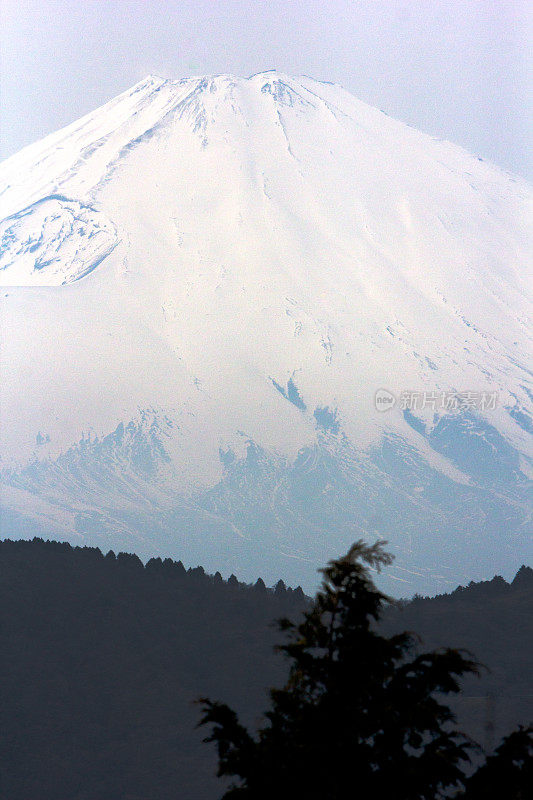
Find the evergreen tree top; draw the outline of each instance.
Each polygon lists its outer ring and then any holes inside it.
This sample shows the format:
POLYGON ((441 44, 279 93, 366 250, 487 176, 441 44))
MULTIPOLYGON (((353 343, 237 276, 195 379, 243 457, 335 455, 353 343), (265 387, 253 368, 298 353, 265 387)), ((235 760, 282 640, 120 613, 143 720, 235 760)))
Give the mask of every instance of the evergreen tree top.
POLYGON ((344 557, 332 561, 322 570, 323 580, 314 602, 298 624, 285 618, 279 623, 288 640, 278 648, 290 659, 291 667, 286 687, 271 690, 271 706, 265 715, 265 725, 252 737, 228 706, 202 698, 204 714, 200 723, 212 725, 212 734, 205 739, 218 745, 219 775, 235 779, 225 798, 247 797, 260 799, 274 796, 311 798, 385 797, 397 800, 435 800, 462 784, 464 767, 475 745, 454 728, 454 716, 442 698, 458 692, 462 675, 478 672, 478 665, 465 653, 450 649, 416 654, 417 637, 407 632, 389 637, 378 634, 375 623, 391 600, 374 586, 371 570, 379 571, 393 561, 381 540, 370 546, 359 540, 344 557))

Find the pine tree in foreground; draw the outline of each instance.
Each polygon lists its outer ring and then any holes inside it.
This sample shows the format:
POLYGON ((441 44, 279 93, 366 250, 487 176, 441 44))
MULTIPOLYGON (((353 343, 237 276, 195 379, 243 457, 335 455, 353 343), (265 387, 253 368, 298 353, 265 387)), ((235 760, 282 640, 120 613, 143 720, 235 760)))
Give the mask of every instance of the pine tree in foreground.
POLYGON ((530 800, 533 794, 533 726, 520 727, 504 738, 494 754, 488 757, 486 761, 469 779, 466 784, 465 800, 530 800))
POLYGON ((370 573, 392 563, 392 558, 383 549, 385 541, 369 546, 359 540, 342 559, 332 561, 322 570, 323 582, 312 605, 300 624, 281 619, 280 624, 289 641, 279 648, 291 661, 289 678, 285 688, 271 691, 271 708, 265 715, 265 725, 253 737, 240 723, 235 712, 227 706, 202 697, 203 716, 200 725, 212 725, 212 732, 204 741, 216 743, 219 760, 218 776, 234 779, 223 798, 328 800, 344 799, 435 800, 463 787, 464 771, 474 744, 454 728, 454 717, 445 701, 447 695, 458 693, 461 676, 478 672, 478 665, 463 652, 451 649, 416 654, 417 638, 408 632, 387 638, 380 634, 376 624, 391 600, 375 587, 370 573))

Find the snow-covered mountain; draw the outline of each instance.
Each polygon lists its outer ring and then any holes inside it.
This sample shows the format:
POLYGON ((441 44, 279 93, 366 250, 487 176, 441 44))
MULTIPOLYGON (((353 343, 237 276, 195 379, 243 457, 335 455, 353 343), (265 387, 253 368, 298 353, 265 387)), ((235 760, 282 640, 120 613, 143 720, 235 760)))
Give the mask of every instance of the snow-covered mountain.
POLYGON ((84 118, 0 163, 0 203, 2 536, 48 535, 148 554, 159 553, 239 575, 314 585, 316 567, 358 537, 387 537, 397 558, 389 588, 398 594, 436 591, 467 579, 511 572, 531 556, 531 357, 530 187, 523 181, 445 141, 429 137, 356 100, 339 86, 267 71, 247 79, 219 76, 169 81, 152 76, 84 118))

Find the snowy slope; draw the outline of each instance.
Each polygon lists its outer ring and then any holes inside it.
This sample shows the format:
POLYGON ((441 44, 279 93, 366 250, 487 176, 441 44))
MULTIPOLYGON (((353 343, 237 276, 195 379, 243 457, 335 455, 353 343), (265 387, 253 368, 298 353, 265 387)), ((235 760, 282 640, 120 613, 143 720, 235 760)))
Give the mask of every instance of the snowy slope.
POLYGON ((4 520, 2 533, 48 530, 148 552, 165 552, 251 576, 260 572, 310 582, 317 564, 358 535, 387 534, 398 556, 396 578, 425 591, 461 579, 467 561, 482 574, 531 555, 529 490, 531 414, 530 188, 526 183, 446 142, 435 140, 362 103, 337 86, 270 72, 244 79, 222 76, 171 81, 150 77, 95 112, 0 163, 0 282, 2 289, 1 439, 4 520), (424 406, 377 412, 374 395, 378 391, 436 393, 424 406), (454 411, 439 404, 442 393, 470 392, 478 407, 454 411), (479 408, 482 392, 494 400, 479 408))

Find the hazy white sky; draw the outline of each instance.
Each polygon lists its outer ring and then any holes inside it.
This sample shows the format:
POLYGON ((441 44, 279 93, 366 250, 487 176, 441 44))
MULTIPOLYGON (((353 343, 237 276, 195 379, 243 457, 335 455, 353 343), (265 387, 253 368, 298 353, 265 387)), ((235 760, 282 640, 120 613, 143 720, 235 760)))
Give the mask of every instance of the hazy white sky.
POLYGON ((78 118, 151 73, 173 78, 222 72, 246 75, 272 68, 340 83, 356 96, 421 129, 452 140, 514 172, 533 178, 530 118, 531 112, 531 63, 528 56, 532 44, 533 4, 526 0, 281 0, 28 0, 1 0, 0 37, 1 99, 0 158, 78 118))

